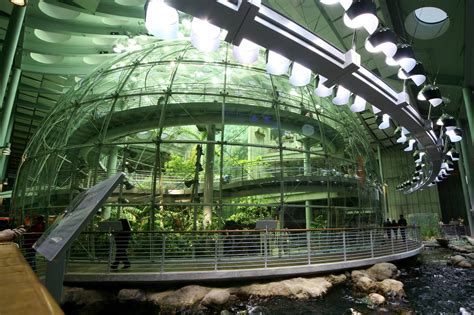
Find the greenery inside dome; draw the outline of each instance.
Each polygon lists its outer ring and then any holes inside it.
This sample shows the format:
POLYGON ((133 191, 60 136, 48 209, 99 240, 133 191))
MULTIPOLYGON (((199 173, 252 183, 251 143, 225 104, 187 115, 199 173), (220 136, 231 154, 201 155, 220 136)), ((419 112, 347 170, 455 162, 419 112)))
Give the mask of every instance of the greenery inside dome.
POLYGON ((281 228, 342 227, 356 227, 379 224, 382 220, 378 166, 356 116, 345 106, 335 106, 329 101, 313 94, 314 83, 302 88, 291 87, 287 76, 273 76, 266 73, 264 53, 253 66, 242 65, 233 59, 231 46, 223 43, 217 52, 205 54, 197 51, 187 40, 155 43, 139 51, 123 54, 103 65, 87 78, 82 80, 62 98, 31 140, 21 166, 14 194, 13 214, 19 222, 39 214, 53 216, 63 212, 77 194, 119 171, 126 172, 127 178, 108 200, 101 212, 101 219, 128 218, 136 231, 253 228, 257 220, 278 219, 281 228))

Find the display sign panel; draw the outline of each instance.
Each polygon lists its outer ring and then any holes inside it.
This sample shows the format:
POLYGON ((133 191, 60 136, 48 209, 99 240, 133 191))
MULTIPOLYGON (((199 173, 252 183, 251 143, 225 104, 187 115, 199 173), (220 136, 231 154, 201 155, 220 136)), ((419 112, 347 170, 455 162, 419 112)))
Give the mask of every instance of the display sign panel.
POLYGON ((99 209, 104 204, 108 197, 115 189, 125 175, 121 172, 108 179, 101 182, 82 193, 74 199, 69 207, 43 235, 32 247, 49 261, 54 260, 63 249, 67 249, 87 225, 99 209))

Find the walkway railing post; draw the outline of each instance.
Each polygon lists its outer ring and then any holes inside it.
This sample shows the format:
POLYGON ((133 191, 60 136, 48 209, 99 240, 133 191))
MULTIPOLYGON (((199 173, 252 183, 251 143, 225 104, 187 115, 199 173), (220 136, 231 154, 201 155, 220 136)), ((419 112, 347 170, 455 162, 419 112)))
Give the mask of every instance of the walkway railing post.
POLYGON ((346 254, 346 234, 344 230, 342 235, 343 237, 343 251, 344 261, 348 260, 347 259, 346 254))
POLYGON ((307 245, 308 261, 308 265, 312 264, 311 263, 311 232, 309 231, 306 232, 307 245))
POLYGON ((409 232, 408 228, 405 228, 404 233, 405 236, 403 240, 405 243, 407 253, 409 249, 408 242, 408 238, 409 232))
POLYGON ((114 238, 113 238, 111 233, 108 233, 109 247, 108 261, 107 268, 107 273, 110 273, 110 270, 112 263, 113 248, 114 248, 113 244, 114 242, 114 238))
POLYGON ((373 232, 371 229, 370 233, 370 237, 371 249, 371 257, 374 258, 374 243, 373 236, 373 232))
POLYGON ((215 253, 214 266, 214 270, 217 271, 218 269, 218 239, 219 235, 217 233, 215 240, 215 253))
POLYGON ((161 256, 160 269, 160 273, 163 273, 164 271, 164 262, 165 258, 166 242, 166 235, 167 234, 163 233, 161 251, 161 256))
POLYGON ((268 256, 267 251, 267 229, 265 229, 264 240, 264 266, 266 270, 267 266, 267 261, 268 259, 267 254, 268 256))
POLYGON ((394 247, 394 239, 395 238, 391 237, 391 242, 392 254, 396 253, 395 252, 394 247))

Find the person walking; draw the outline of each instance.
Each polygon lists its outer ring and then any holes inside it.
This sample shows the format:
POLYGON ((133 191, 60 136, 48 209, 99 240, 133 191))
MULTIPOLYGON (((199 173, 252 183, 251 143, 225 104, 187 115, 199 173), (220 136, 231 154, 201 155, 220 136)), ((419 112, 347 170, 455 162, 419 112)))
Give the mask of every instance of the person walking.
POLYGON ((400 231, 401 236, 404 242, 406 241, 406 232, 407 222, 403 215, 404 214, 401 214, 399 220, 398 219, 398 224, 400 231))
POLYGON ((131 227, 129 221, 126 219, 120 219, 122 226, 122 231, 117 232, 114 234, 114 238, 116 246, 116 250, 115 259, 111 266, 111 271, 117 271, 118 267, 121 262, 124 264, 123 269, 127 269, 131 266, 130 262, 128 258, 127 251, 131 237, 131 227))

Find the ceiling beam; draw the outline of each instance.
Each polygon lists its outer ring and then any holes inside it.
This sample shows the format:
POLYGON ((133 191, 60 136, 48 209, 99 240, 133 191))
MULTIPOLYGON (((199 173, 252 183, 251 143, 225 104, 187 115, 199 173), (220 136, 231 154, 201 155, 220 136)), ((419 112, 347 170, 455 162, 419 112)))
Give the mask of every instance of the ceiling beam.
POLYGON ((474 34, 474 18, 473 20, 474 12, 474 1, 470 0, 465 0, 465 28, 464 26, 465 38, 464 42, 465 48, 465 54, 464 67, 465 71, 464 76, 464 86, 467 87, 474 88, 474 64, 473 60, 474 56, 474 46, 473 42, 474 34))

